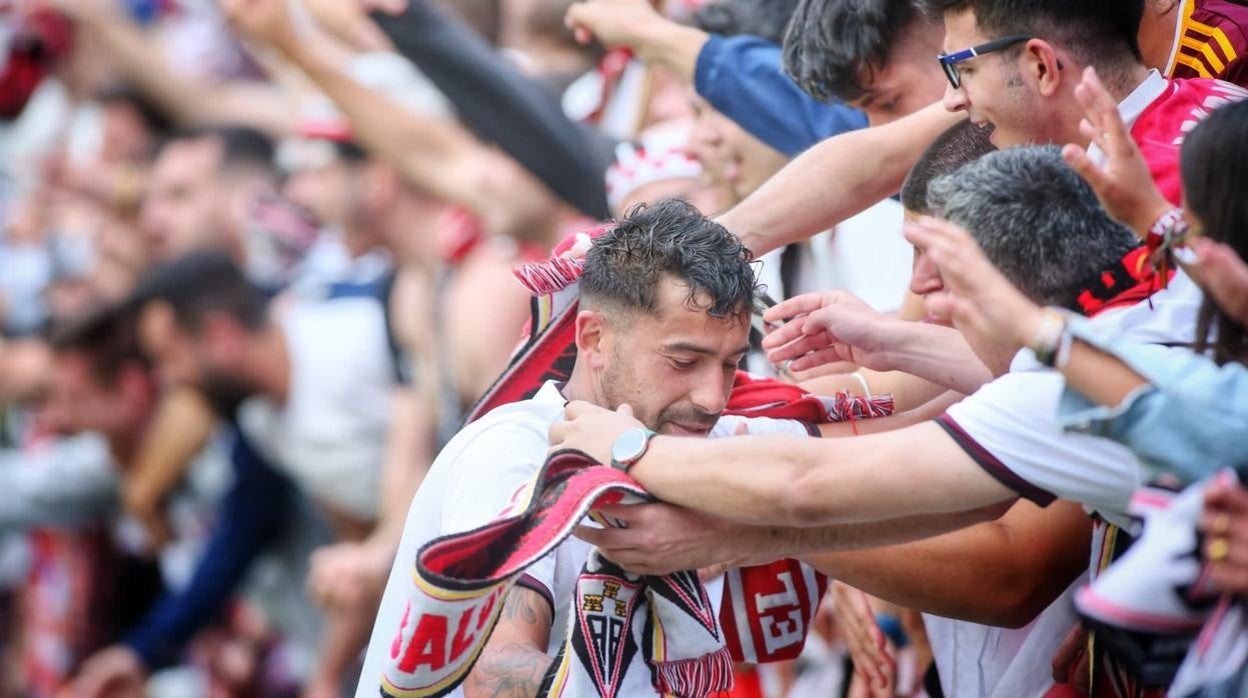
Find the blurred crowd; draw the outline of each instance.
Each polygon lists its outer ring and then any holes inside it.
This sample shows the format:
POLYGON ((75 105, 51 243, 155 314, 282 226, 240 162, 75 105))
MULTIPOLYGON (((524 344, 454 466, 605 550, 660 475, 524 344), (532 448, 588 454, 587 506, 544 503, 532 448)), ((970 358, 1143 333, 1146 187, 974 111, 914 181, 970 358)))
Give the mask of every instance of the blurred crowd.
POLYGON ((704 580, 749 561, 795 558, 819 573, 812 612, 797 619, 800 657, 733 667, 732 696, 1248 696, 1248 412, 1248 263, 1248 4, 1227 0, 0 0, 0 698, 550 695, 581 565, 599 556, 641 576, 701 569, 704 580), (572 449, 626 471, 663 503, 613 512, 617 524, 561 542, 552 578, 508 597, 494 636, 527 645, 519 655, 494 639, 452 681, 405 690, 388 669, 413 633, 403 601, 419 546, 514 512, 520 489, 539 475, 547 447, 572 449), (754 379, 831 408, 726 430, 735 397, 754 379), (534 445, 509 435, 505 402, 539 405, 549 391, 534 445), (684 311, 707 323, 681 357, 644 343, 678 326, 684 311), (611 351, 595 346, 606 306, 630 312, 611 351), (584 267, 581 314, 561 325, 562 291, 584 267), (640 429, 640 448, 622 459, 619 445, 640 429), (688 291, 666 306, 666 280, 688 291))

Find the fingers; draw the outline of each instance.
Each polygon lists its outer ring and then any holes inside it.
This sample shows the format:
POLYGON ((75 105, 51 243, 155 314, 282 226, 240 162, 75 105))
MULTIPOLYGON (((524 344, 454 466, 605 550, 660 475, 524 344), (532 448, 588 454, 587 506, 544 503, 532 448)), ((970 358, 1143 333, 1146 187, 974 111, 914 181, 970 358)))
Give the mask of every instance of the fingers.
POLYGON ((633 417, 633 411, 630 405, 625 403, 620 405, 617 409, 616 412, 629 417, 633 417))
POLYGON ((1076 99, 1083 95, 1081 101, 1105 142, 1101 147, 1110 156, 1128 156, 1134 151, 1134 144, 1130 137, 1129 132, 1120 114, 1117 102, 1100 80, 1094 68, 1090 66, 1084 72, 1083 81, 1076 91, 1076 99))
POLYGON ((1089 183, 1096 192, 1101 193, 1111 186, 1111 181, 1105 173, 1088 155, 1085 148, 1072 144, 1067 144, 1062 150, 1062 155, 1067 164, 1089 183))
POLYGON ((800 321, 803 315, 796 315, 794 320, 782 325, 768 333, 763 339, 762 346, 765 350, 769 350, 780 347, 803 336, 804 334, 804 323, 800 321))
POLYGON ((1248 515, 1248 491, 1240 484, 1219 484, 1211 486, 1205 496, 1206 510, 1202 520, 1202 530, 1219 535, 1227 533, 1231 517, 1248 515), (1227 523, 1217 527, 1203 527, 1205 522, 1211 522, 1219 515, 1224 515, 1219 520, 1227 523))
POLYGON ((833 343, 831 337, 825 332, 811 335, 805 334, 804 328, 799 328, 803 333, 800 337, 784 345, 769 351, 767 355, 769 361, 773 363, 779 363, 786 360, 797 359, 811 352, 827 349, 833 343))
POLYGON ((826 348, 810 352, 791 362, 790 371, 803 371, 833 363, 852 360, 852 355, 848 350, 842 351, 843 344, 835 344, 826 348))
POLYGON ((824 303, 823 293, 808 293, 788 299, 766 310, 763 315, 765 322, 778 323, 797 316, 808 313, 823 307, 824 303))
POLYGON ((1248 318, 1248 265, 1227 245, 1202 238, 1198 238, 1189 243, 1197 257, 1200 277, 1203 286, 1222 310, 1241 322, 1248 318))
POLYGON ((887 654, 887 640, 877 625, 866 594, 856 589, 837 583, 834 588, 837 616, 845 630, 856 668, 866 676, 873 688, 891 685, 890 673, 896 662, 887 654))

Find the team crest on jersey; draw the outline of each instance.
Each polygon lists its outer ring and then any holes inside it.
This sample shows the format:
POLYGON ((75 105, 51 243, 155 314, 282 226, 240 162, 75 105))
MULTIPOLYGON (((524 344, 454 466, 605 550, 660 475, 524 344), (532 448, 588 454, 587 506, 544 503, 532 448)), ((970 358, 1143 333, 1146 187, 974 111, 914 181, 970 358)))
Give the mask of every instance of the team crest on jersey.
POLYGON ((579 623, 580 636, 574 646, 583 666, 588 670, 601 696, 617 696, 620 684, 638 649, 630 630, 638 599, 639 585, 628 582, 620 575, 582 574, 577 583, 576 603, 579 611, 575 622, 579 623))
POLYGON ((688 616, 697 620, 715 640, 720 640, 719 626, 714 608, 696 572, 683 571, 652 579, 649 588, 653 592, 659 595, 685 612, 688 616))

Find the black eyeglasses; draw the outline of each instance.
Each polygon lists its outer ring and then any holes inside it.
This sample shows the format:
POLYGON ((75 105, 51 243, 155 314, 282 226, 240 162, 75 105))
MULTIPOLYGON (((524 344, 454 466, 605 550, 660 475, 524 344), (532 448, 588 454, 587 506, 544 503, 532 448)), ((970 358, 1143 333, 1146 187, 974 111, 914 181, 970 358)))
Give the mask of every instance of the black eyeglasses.
POLYGON ((938 60, 947 78, 954 89, 961 88, 961 76, 957 64, 976 57, 1002 50, 1016 44, 1035 38, 1030 35, 1010 35, 951 54, 943 53, 938 56, 938 60))

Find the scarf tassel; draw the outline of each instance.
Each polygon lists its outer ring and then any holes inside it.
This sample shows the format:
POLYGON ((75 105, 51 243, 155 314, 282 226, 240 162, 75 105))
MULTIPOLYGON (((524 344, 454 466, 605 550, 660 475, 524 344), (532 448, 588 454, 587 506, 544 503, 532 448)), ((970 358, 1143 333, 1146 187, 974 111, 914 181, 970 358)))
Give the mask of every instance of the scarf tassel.
POLYGON ((663 695, 669 694, 682 698, 703 698, 715 693, 731 691, 733 687, 733 666, 730 650, 726 647, 722 647, 716 651, 698 658, 654 663, 656 688, 663 695))
POLYGON ((535 296, 554 294, 577 282, 584 265, 584 260, 561 257, 554 257, 544 261, 522 265, 513 270, 513 274, 524 287, 535 296))

